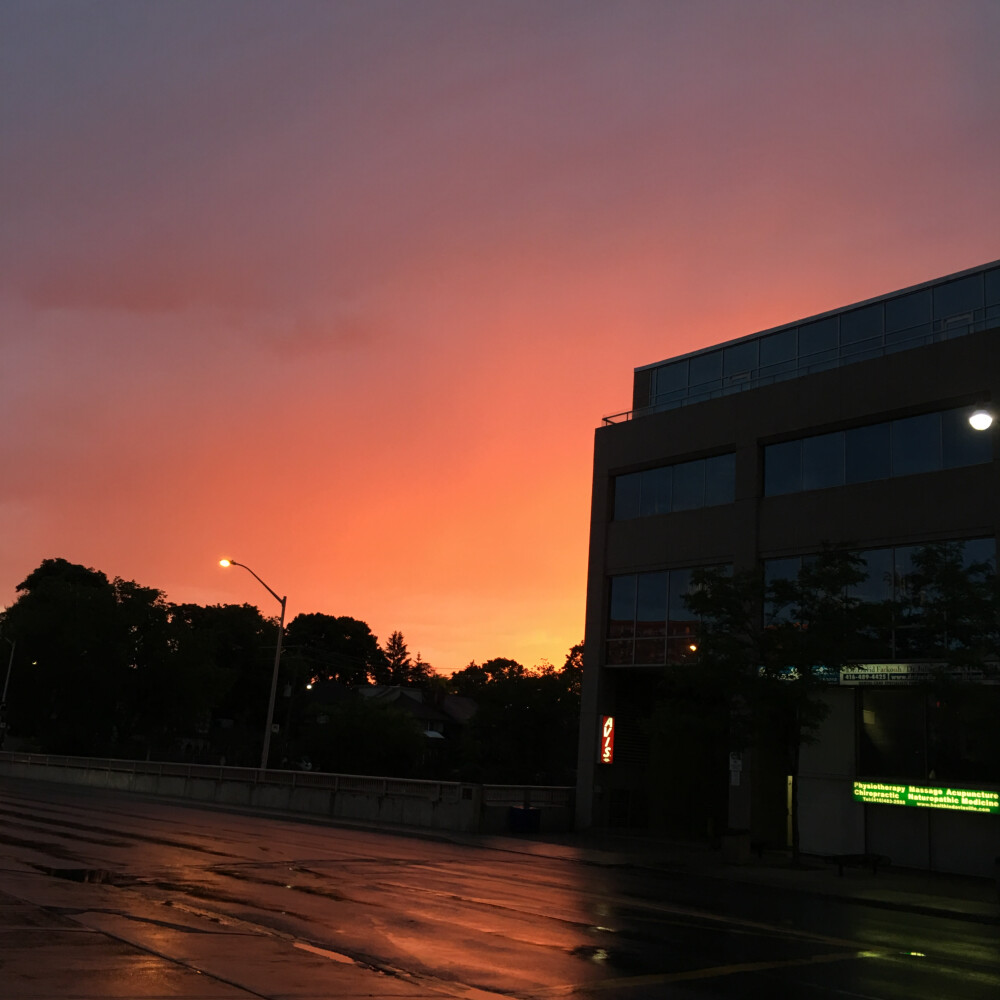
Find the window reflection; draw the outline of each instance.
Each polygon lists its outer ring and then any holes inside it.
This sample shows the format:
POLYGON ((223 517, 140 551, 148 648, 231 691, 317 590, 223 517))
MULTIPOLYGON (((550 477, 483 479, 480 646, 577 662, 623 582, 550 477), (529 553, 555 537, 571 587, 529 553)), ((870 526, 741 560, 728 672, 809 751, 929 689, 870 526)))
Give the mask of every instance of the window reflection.
POLYGON ((733 453, 615 476, 613 520, 623 520, 728 503, 734 500, 735 474, 735 457, 733 453))
MULTIPOLYGON (((921 554, 938 546, 954 551, 963 569, 974 572, 980 579, 987 579, 996 572, 996 540, 991 537, 942 543, 926 543, 858 551, 865 579, 848 589, 848 596, 857 599, 869 613, 859 616, 864 654, 875 662, 881 659, 925 659, 935 648, 934 631, 925 619, 924 594, 921 590, 919 563, 921 554)), ((769 559, 764 561, 764 580, 768 590, 777 581, 795 581, 803 563, 809 556, 769 559)), ((769 600, 764 605, 765 622, 792 621, 792 609, 779 607, 769 600)))
POLYGON ((969 407, 916 416, 765 446, 764 492, 766 496, 866 482, 990 462, 993 450, 992 435, 971 429, 968 423, 969 407))
POLYGON ((685 569, 626 574, 611 577, 606 653, 606 662, 610 665, 659 665, 689 661, 695 657, 696 649, 691 649, 698 630, 698 621, 687 608, 684 598, 690 591, 693 569, 685 569))

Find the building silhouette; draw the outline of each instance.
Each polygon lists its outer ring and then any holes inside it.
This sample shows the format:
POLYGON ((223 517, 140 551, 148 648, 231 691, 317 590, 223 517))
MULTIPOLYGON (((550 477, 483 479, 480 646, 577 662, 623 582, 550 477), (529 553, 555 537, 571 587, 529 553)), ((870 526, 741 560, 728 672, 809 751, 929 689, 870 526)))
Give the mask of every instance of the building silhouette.
MULTIPOLYGON (((905 579, 918 546, 948 541, 964 562, 995 565, 1000 496, 998 425, 975 431, 967 420, 975 409, 992 409, 1000 398, 1000 260, 634 370, 633 409, 606 419, 596 431, 577 800, 579 826, 670 829, 691 798, 673 794, 694 762, 677 753, 658 760, 651 738, 657 679, 683 662, 697 662, 697 624, 683 600, 695 567, 758 568, 767 579, 794 576, 802 560, 830 545, 859 552, 868 571, 862 600, 891 600, 905 579)), ((803 851, 825 854, 881 853, 910 866, 990 873, 1000 840, 1000 815, 946 808, 908 808, 860 799, 856 783, 1000 790, 1000 761, 986 759, 972 732, 951 755, 943 751, 925 682, 930 669, 916 633, 893 628, 884 637, 877 660, 832 678, 826 698, 831 709, 815 745, 805 748, 799 769, 799 816, 803 851)), ((716 835, 728 824, 765 843, 783 843, 787 827, 786 778, 751 750, 740 755, 716 740, 707 771, 716 776, 705 812, 716 835)), ((995 704, 1000 689, 978 674, 982 702, 995 704)))

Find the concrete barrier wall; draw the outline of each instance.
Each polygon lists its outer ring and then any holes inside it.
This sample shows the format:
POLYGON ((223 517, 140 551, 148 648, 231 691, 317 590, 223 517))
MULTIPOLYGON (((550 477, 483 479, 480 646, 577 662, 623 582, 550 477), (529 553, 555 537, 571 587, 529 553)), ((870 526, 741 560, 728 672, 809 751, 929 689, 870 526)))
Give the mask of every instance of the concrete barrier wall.
POLYGON ((62 757, 0 752, 0 775, 89 786, 200 802, 457 832, 529 833, 566 831, 573 827, 573 789, 564 787, 489 786, 462 783, 422 781, 365 776, 320 774, 194 765, 62 757))

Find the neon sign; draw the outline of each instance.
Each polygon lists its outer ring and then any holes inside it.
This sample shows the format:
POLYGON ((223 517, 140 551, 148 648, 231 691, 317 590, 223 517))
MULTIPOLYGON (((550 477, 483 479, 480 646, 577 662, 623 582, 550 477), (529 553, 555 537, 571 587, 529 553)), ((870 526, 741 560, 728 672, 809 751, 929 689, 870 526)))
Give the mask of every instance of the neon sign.
POLYGON ((614 717, 605 715, 602 720, 601 753, 601 762, 610 765, 613 761, 614 729, 614 717))
POLYGON ((1000 791, 856 781, 853 784, 853 799, 867 804, 892 805, 942 809, 965 812, 1000 814, 1000 791))

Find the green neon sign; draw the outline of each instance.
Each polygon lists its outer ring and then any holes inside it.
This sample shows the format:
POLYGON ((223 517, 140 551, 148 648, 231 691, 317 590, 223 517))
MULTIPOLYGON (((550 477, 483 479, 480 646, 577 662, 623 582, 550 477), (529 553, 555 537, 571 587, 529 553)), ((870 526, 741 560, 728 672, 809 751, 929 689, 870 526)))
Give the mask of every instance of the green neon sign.
POLYGON ((853 799, 867 804, 894 805, 942 809, 965 812, 1000 814, 1000 791, 996 791, 919 785, 910 785, 876 782, 854 781, 853 786, 853 799))

